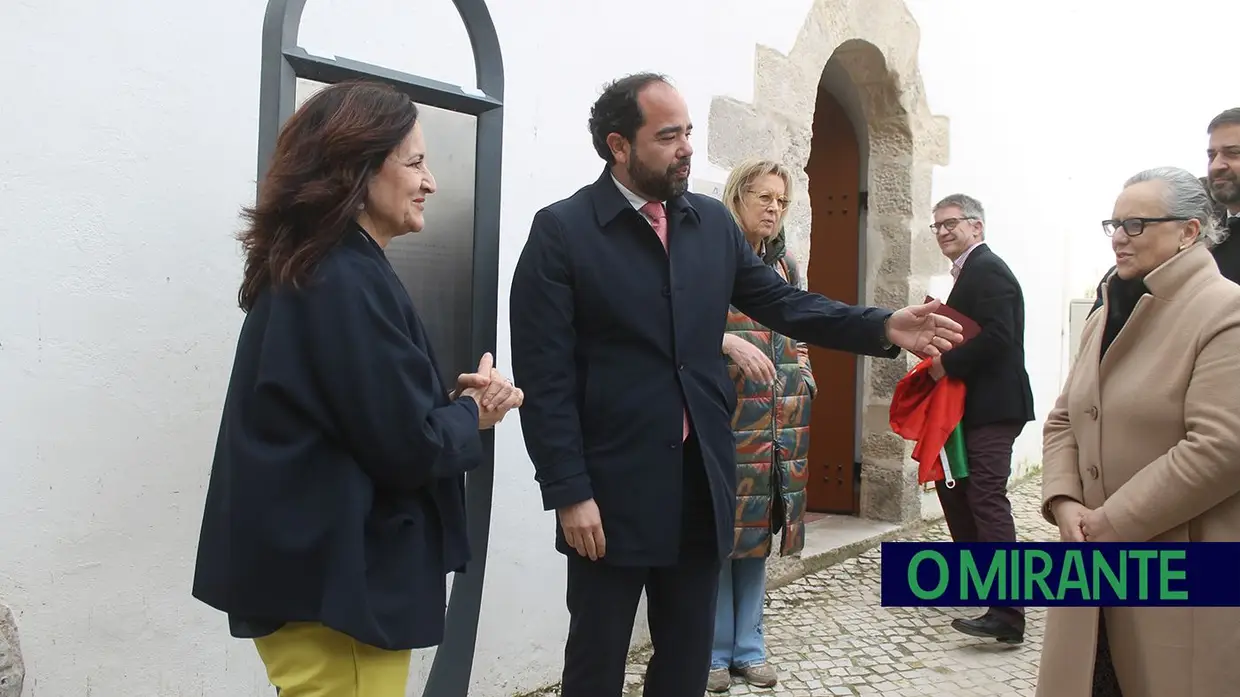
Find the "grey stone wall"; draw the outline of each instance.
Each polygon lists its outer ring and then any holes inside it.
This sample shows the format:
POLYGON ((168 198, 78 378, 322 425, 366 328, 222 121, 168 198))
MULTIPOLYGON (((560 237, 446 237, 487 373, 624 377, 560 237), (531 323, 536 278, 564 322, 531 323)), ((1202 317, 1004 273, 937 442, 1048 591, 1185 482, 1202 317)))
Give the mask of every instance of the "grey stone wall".
POLYGON ((0 697, 20 697, 22 692, 25 674, 15 618, 9 608, 0 602, 0 697))

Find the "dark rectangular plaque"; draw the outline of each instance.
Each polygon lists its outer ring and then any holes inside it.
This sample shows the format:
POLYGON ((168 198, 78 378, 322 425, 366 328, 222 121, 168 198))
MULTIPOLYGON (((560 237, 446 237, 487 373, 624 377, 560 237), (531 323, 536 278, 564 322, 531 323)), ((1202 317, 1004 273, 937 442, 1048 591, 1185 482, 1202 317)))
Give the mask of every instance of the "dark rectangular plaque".
MULTIPOLYGON (((480 357, 471 355, 471 319, 473 311, 473 264, 477 117, 419 104, 419 117, 427 148, 427 164, 436 182, 437 192, 427 197, 424 231, 398 237, 387 246, 386 254, 407 290, 430 336, 446 384, 454 385, 457 374, 475 371, 480 357)), ((299 78, 297 82, 297 105, 326 85, 299 78)))

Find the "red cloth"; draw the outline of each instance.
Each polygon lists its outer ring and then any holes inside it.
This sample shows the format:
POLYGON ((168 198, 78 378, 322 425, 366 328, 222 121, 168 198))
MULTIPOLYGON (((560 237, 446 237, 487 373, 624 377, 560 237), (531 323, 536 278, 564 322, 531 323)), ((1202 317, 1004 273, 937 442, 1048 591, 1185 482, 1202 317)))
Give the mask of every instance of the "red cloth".
POLYGON ((940 453, 963 416, 966 388, 961 380, 947 376, 937 381, 929 373, 932 359, 926 358, 897 383, 890 405, 890 425, 894 433, 908 440, 916 442, 912 456, 919 464, 919 483, 925 483, 945 479, 940 453))

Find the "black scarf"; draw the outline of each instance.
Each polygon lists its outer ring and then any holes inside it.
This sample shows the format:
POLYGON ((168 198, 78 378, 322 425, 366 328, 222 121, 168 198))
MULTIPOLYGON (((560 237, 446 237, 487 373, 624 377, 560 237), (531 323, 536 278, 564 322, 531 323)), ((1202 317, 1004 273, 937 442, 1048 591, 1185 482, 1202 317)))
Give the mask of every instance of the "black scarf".
POLYGON ((1115 338, 1131 316, 1139 299, 1149 291, 1142 278, 1127 280, 1122 279, 1115 274, 1107 284, 1107 314, 1099 357, 1100 361, 1115 338))
POLYGON ((1240 238, 1240 216, 1232 216, 1227 221, 1228 236, 1224 241, 1212 248, 1212 253, 1223 276, 1236 283, 1240 283, 1240 238))

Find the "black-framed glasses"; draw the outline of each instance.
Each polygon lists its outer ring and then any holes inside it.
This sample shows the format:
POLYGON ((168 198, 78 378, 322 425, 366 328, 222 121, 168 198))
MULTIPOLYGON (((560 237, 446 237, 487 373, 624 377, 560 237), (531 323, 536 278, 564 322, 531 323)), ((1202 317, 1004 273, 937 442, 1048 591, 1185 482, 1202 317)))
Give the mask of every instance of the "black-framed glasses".
POLYGON ((1187 222, 1192 218, 1176 217, 1135 217, 1122 220, 1111 219, 1102 221, 1102 226, 1105 234, 1109 237, 1122 228, 1128 237, 1135 237, 1141 235, 1148 224, 1167 222, 1187 222))
POLYGON ((937 235, 941 227, 944 228, 949 232, 954 231, 960 222, 967 220, 976 220, 977 218, 970 216, 955 218, 949 218, 933 223, 928 227, 937 235))

